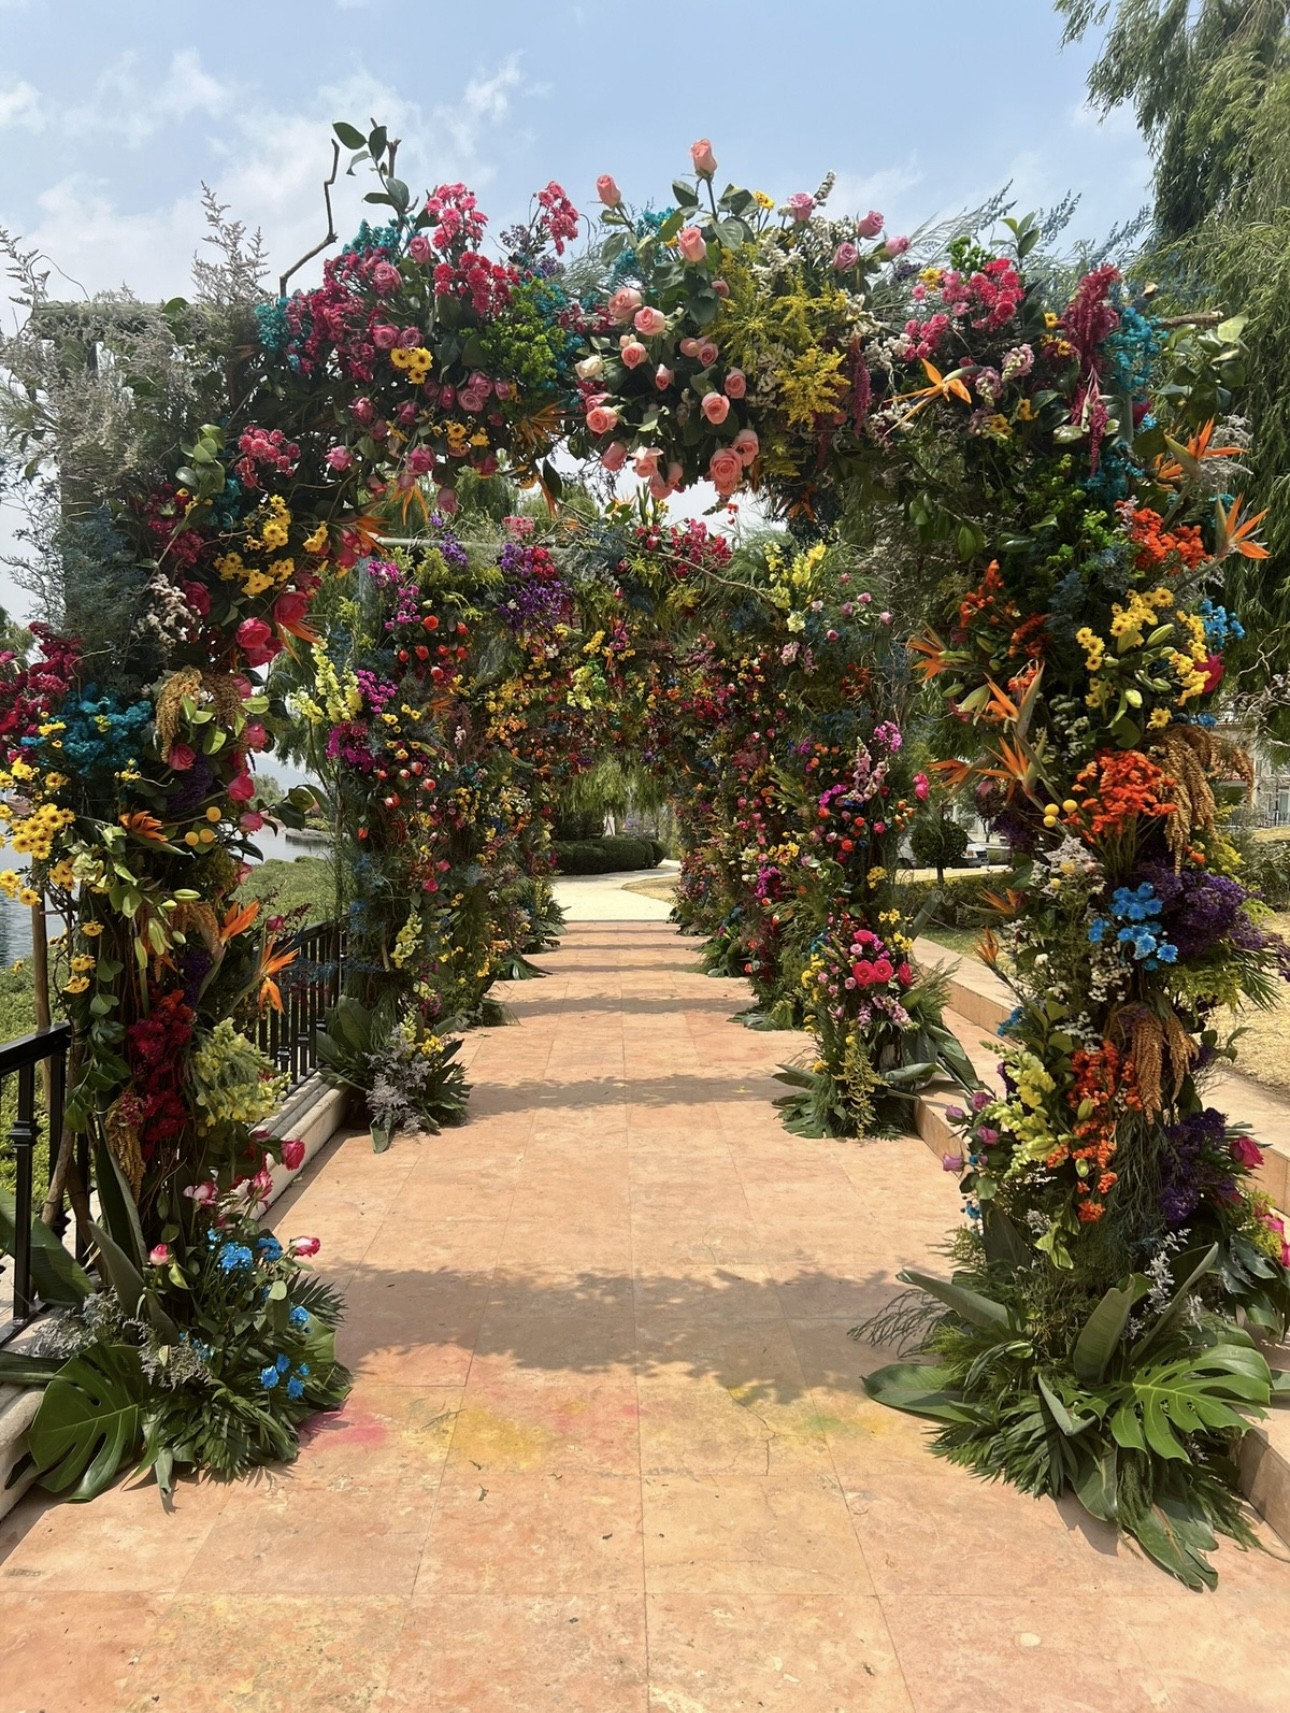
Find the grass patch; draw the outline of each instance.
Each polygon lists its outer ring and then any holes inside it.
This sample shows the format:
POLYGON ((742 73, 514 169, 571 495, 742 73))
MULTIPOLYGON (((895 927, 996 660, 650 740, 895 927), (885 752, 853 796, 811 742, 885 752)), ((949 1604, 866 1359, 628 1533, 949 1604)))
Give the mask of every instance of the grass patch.
POLYGON ((271 859, 255 866, 238 891, 244 900, 260 900, 264 913, 290 915, 299 909, 306 913, 301 920, 310 924, 332 918, 336 909, 333 865, 329 858, 302 856, 292 860, 271 859))
POLYGON ((979 930, 943 926, 937 923, 933 923, 923 928, 922 937, 931 940, 962 957, 975 957, 977 943, 980 937, 979 930))
POLYGON ((649 898, 670 903, 674 901, 676 890, 676 878, 660 877, 625 883, 622 890, 642 895, 649 898))

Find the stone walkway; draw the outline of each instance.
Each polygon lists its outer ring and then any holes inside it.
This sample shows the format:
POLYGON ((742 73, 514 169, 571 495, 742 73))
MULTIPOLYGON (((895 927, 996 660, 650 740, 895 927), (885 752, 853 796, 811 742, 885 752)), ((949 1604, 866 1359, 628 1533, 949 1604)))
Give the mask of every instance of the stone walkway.
POLYGON ((695 947, 658 922, 574 924, 545 979, 511 990, 519 1027, 475 1034, 467 1044, 476 1088, 469 1127, 436 1138, 402 1139, 380 1157, 358 1136, 328 1149, 274 1213, 279 1230, 321 1235, 326 1268, 349 1293, 341 1350, 358 1378, 345 1412, 320 1423, 295 1466, 231 1488, 187 1484, 166 1517, 151 1486, 117 1490, 83 1509, 26 1499, 0 1526, 0 1713, 683 1713, 1262 1713, 1285 1708, 1290 1569, 1282 1557, 1222 1550, 1217 1595, 1191 1595, 1071 1510, 980 1483, 926 1454, 919 1424, 870 1404, 857 1376, 886 1357, 847 1339, 847 1328, 885 1302, 902 1263, 941 1264, 934 1248, 957 1213, 952 1185, 920 1142, 802 1142, 779 1128, 768 1073, 799 1041, 730 1026, 745 990, 697 975, 695 947))

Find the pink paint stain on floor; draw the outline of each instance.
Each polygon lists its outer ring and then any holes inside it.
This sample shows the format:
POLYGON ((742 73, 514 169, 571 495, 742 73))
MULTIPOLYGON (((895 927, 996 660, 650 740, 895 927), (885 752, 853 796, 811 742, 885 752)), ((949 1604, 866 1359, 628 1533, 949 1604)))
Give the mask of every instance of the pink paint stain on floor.
POLYGON ((184 1483, 168 1516, 148 1484, 75 1508, 28 1496, 0 1526, 0 1713, 742 1713, 1283 1713, 1287 1557, 1222 1549, 1218 1593, 1192 1596, 1072 1510, 977 1481, 927 1454, 920 1425, 872 1404, 859 1376, 889 1358, 847 1335, 892 1296, 900 1266, 944 1267, 938 1246, 958 1215, 953 1186, 917 1140, 845 1144, 789 1137, 772 1109, 774 1068, 806 1042, 730 1026, 748 990, 699 973, 695 947, 659 922, 574 924, 543 980, 510 989, 518 1026, 469 1035, 472 1122, 438 1137, 401 1138, 381 1156, 355 1136, 335 1143, 278 1218, 327 1235, 321 1262, 349 1298, 338 1349, 357 1377, 345 1409, 310 1422, 298 1462, 232 1488, 184 1483))

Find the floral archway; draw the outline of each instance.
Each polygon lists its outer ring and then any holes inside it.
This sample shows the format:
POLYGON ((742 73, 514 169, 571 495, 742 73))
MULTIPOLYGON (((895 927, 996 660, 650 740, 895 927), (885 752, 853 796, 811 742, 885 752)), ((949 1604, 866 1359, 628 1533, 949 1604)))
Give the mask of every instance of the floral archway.
POLYGON ((150 607, 110 685, 90 680, 76 642, 46 635, 39 665, 11 666, 3 688, 11 837, 73 922, 63 986, 75 1031, 75 1083, 59 1172, 74 1176, 77 1134, 93 1138, 104 1220, 95 1233, 103 1292, 88 1297, 32 1444, 49 1485, 91 1496, 120 1462, 70 1453, 53 1428, 60 1398, 96 1365, 137 1409, 136 1434, 166 1480, 175 1459, 226 1469, 289 1453, 295 1424, 344 1390, 330 1340, 337 1304, 254 1219, 273 1144, 258 1130, 278 1092, 244 1025, 290 973, 290 955, 236 897, 240 859, 262 822, 253 758, 293 731, 331 782, 351 879, 349 984, 321 1044, 331 1076, 367 1094, 376 1136, 462 1116, 452 1031, 487 1016, 488 988, 555 932, 542 877, 552 794, 612 730, 666 769, 687 822, 682 916, 754 984, 763 1018, 811 1028, 819 1052, 794 1078, 790 1120, 817 1133, 868 1133, 940 1067, 963 1080, 963 1227, 951 1282, 922 1278, 883 1329, 915 1334, 924 1358, 873 1377, 875 1396, 933 1418, 945 1454, 1038 1491, 1073 1490, 1093 1514, 1125 1525, 1168 1570, 1199 1586, 1214 1528, 1245 1538, 1228 1462, 1234 1439, 1275 1388, 1253 1335, 1285 1327, 1288 1252, 1254 1174, 1258 1148, 1201 1094, 1221 1003, 1265 995, 1286 961, 1240 881, 1224 818, 1247 765, 1214 726, 1224 643, 1238 623, 1216 600, 1225 559, 1263 552, 1227 473, 1242 448, 1226 421, 1242 358, 1235 324, 1154 322, 1109 266, 1065 281, 1032 222, 1012 222, 1003 253, 967 233, 925 257, 874 214, 833 219, 822 189, 777 200, 718 181, 711 145, 698 142, 665 211, 637 210, 603 177, 598 255, 566 261, 580 219, 557 184, 490 257, 482 212, 463 185, 412 196, 384 130, 336 126, 337 145, 377 177, 369 199, 387 218, 326 262, 321 286, 258 305, 258 343, 229 353, 222 420, 193 425, 180 466, 112 502, 111 540, 147 572, 150 607), (983 949, 1018 995, 1001 1044, 1000 1088, 980 1088, 917 969, 893 869, 929 776, 971 798, 1011 846, 1014 876, 993 902, 983 949), (546 493, 552 518, 480 558, 451 527, 465 481, 501 471, 546 493), (668 496, 706 478, 721 499, 756 490, 792 533, 747 551, 660 517, 668 496), (562 507, 558 447, 615 475, 629 466, 644 484, 639 506, 562 507), (920 771, 902 726, 907 711, 939 758, 920 771))

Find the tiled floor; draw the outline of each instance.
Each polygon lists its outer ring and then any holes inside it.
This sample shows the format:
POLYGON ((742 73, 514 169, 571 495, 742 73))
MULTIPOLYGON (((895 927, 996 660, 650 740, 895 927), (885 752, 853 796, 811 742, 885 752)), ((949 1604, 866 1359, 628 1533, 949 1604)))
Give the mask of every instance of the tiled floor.
POLYGON ((0 1713, 251 1713, 888 1713, 1258 1713, 1286 1707, 1290 1566, 1280 1557, 1223 1550, 1218 1594, 1192 1596, 1071 1511, 980 1483, 926 1454, 919 1424, 871 1405, 857 1376, 886 1357, 847 1338, 847 1329, 887 1299, 899 1265, 929 1262, 956 1209, 953 1186, 919 1142, 803 1142, 779 1128, 769 1073, 799 1042, 730 1025, 744 989, 696 974, 695 947, 657 922, 574 925, 544 980, 511 990, 520 1026, 472 1035, 466 1047, 476 1085, 469 1127, 372 1154, 364 1137, 333 1146, 275 1212, 281 1232, 315 1232, 350 1304, 341 1347, 357 1378, 345 1412, 320 1423, 295 1466, 233 1489, 188 1485, 167 1517, 151 1487, 116 1491, 84 1509, 26 1501, 0 1526, 0 1713))

